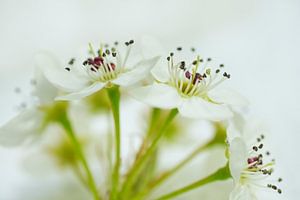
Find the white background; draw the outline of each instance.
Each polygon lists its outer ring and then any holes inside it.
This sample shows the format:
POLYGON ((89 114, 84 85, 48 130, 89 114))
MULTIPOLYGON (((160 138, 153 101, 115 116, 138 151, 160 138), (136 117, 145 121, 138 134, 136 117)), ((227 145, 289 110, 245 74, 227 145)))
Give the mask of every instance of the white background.
MULTIPOLYGON (((231 85, 248 97, 252 105, 251 113, 257 115, 266 121, 272 132, 268 139, 272 148, 272 153, 277 157, 277 169, 284 179, 284 194, 276 198, 288 200, 298 199, 299 194, 300 166, 299 156, 300 122, 299 114, 300 110, 300 82, 298 77, 300 73, 300 2, 296 0, 191 0, 154 0, 150 1, 142 0, 98 1, 86 0, 68 1, 0 0, 0 123, 2 124, 15 114, 14 107, 21 101, 13 92, 15 86, 26 85, 32 72, 34 54, 41 49, 48 49, 63 57, 67 57, 78 48, 93 40, 118 39, 122 40, 134 38, 144 35, 151 35, 157 37, 165 46, 184 45, 194 45, 202 53, 225 63, 232 75, 231 85)), ((18 178, 16 162, 19 153, 0 147, 0 200, 7 200, 5 194, 15 192, 12 187, 18 178)))

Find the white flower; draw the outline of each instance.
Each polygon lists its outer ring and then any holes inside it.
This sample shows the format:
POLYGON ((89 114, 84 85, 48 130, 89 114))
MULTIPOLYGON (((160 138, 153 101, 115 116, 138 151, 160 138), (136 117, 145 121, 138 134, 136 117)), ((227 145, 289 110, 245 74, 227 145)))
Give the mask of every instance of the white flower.
POLYGON ((13 146, 18 145, 24 142, 26 140, 38 136, 42 129, 43 129, 45 117, 45 112, 40 108, 46 107, 51 105, 58 93, 57 89, 50 84, 44 77, 37 69, 34 82, 34 89, 31 96, 27 101, 22 103, 20 108, 22 112, 2 126, 0 128, 0 144, 7 146, 13 146))
MULTIPOLYGON (((216 121, 224 120, 232 116, 232 113, 229 106, 243 106, 247 104, 246 100, 235 92, 228 89, 222 89, 217 88, 221 83, 230 78, 230 74, 223 72, 224 65, 221 63, 217 69, 211 68, 211 59, 209 58, 205 60, 198 56, 190 62, 186 62, 185 60, 176 60, 173 52, 166 59, 167 62, 162 62, 153 69, 152 73, 156 80, 154 84, 134 89, 130 91, 131 95, 135 98, 151 105, 151 106, 168 109, 178 108, 179 112, 185 117, 205 119, 216 121)), ((182 51, 181 47, 177 48, 178 52, 182 51)))
POLYGON ((79 64, 74 65, 75 59, 72 59, 69 63, 70 66, 64 66, 57 61, 50 53, 42 53, 36 56, 39 65, 50 82, 62 89, 71 93, 64 96, 57 97, 56 100, 77 100, 90 95, 100 90, 105 87, 109 87, 113 84, 126 87, 135 84, 148 76, 152 67, 157 63, 159 57, 154 57, 150 59, 140 61, 132 67, 127 66, 127 62, 133 42, 135 41, 131 40, 125 43, 126 50, 123 56, 119 50, 119 46, 116 42, 113 47, 104 46, 106 47, 101 46, 96 54, 90 44, 90 51, 91 57, 79 60, 79 64))
MULTIPOLYGON (((262 133, 258 138, 254 139, 252 137, 258 134, 258 130, 261 133, 263 129, 259 130, 258 124, 252 125, 254 124, 245 123, 245 119, 239 119, 240 124, 231 123, 228 128, 229 140, 229 165, 230 169, 235 185, 234 189, 230 195, 230 200, 253 200, 257 199, 255 192, 258 188, 269 188, 278 192, 278 193, 282 193, 282 190, 274 183, 268 181, 268 177, 273 174, 273 168, 275 164, 274 159, 267 159, 270 154, 268 151, 263 152, 264 146, 263 141, 265 136, 262 133)), ((283 181, 279 177, 278 182, 283 181)))

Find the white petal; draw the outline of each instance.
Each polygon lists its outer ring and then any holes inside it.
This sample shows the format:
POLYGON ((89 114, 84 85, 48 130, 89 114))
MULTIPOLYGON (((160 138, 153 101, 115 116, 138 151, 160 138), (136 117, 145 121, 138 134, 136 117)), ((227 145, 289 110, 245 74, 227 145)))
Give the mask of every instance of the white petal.
POLYGON ((208 95, 214 102, 227 104, 232 106, 236 106, 243 107, 248 105, 249 104, 248 100, 237 92, 231 89, 225 88, 220 89, 216 88, 217 89, 213 89, 208 92, 208 95))
POLYGON ((166 51, 158 40, 150 36, 144 36, 142 39, 141 44, 142 42, 142 53, 145 58, 148 58, 156 56, 160 56, 161 57, 156 65, 151 71, 152 74, 157 81, 165 83, 166 82, 169 80, 168 64, 165 57, 166 57, 167 51, 166 51))
POLYGON ((182 100, 176 89, 172 87, 165 84, 155 84, 147 86, 131 89, 128 93, 133 97, 154 107, 156 107, 166 109, 170 109, 178 107, 181 103, 182 100))
POLYGON ((44 114, 40 111, 34 108, 30 108, 30 109, 25 110, 0 128, 0 144, 6 146, 16 146, 21 144, 28 139, 32 138, 39 135, 39 130, 41 127, 42 121, 44 117, 44 114))
POLYGON ((236 137, 228 144, 230 144, 229 151, 230 149, 229 165, 231 173, 232 176, 236 184, 237 183, 238 183, 240 179, 240 176, 242 171, 247 165, 247 148, 245 143, 240 137, 236 137))
POLYGON ((257 199, 251 192, 250 188, 246 185, 242 185, 238 184, 231 193, 230 196, 229 200, 255 200, 257 199))
POLYGON ((181 107, 179 107, 179 111, 183 116, 191 118, 206 119, 206 120, 219 121, 232 117, 232 112, 226 106, 217 104, 211 103, 199 97, 192 97, 190 98, 186 98, 183 103, 181 107))
POLYGON ((36 67, 35 74, 35 80, 36 84, 34 88, 33 95, 37 96, 38 97, 41 104, 48 104, 54 101, 54 100, 58 93, 58 89, 56 88, 48 81, 38 67, 37 69, 36 67))
POLYGON ((168 82, 169 78, 170 80, 170 76, 169 74, 167 65, 168 65, 166 61, 162 58, 158 61, 157 65, 151 70, 152 77, 153 76, 157 81, 164 83, 168 82))
POLYGON ((236 137, 242 137, 245 127, 246 122, 243 116, 240 114, 236 112, 232 112, 234 113, 234 115, 230 120, 227 129, 227 138, 230 140, 234 139, 236 137))
POLYGON ((65 101, 79 100, 96 92, 100 90, 104 87, 106 83, 98 82, 96 82, 91 85, 77 92, 71 93, 64 96, 60 96, 55 99, 56 100, 67 100, 65 101))
POLYGON ((87 84, 88 80, 84 78, 82 77, 84 76, 78 76, 75 72, 76 70, 67 71, 65 68, 66 66, 62 65, 55 56, 48 52, 39 52, 35 57, 35 62, 37 66, 41 69, 45 77, 53 84, 57 87, 64 90, 71 91, 75 91, 82 88, 87 84))
POLYGON ((112 81, 114 83, 118 85, 124 86, 124 87, 132 85, 143 79, 144 79, 149 75, 150 71, 157 62, 159 59, 159 57, 155 57, 150 59, 141 61, 134 66, 134 67, 127 72, 120 74, 118 78, 112 81))

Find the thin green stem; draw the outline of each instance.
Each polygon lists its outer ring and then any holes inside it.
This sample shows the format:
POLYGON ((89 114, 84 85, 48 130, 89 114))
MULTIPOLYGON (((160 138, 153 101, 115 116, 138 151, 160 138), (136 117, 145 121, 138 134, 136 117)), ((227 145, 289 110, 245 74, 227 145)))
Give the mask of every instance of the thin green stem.
POLYGON ((120 119, 120 92, 118 87, 114 86, 115 87, 109 88, 107 89, 107 93, 111 103, 112 112, 114 120, 115 132, 115 162, 112 174, 112 184, 111 199, 113 200, 117 198, 120 175, 119 170, 120 172, 121 162, 121 140, 120 119))
POLYGON ((136 178, 136 176, 139 172, 141 168, 145 162, 152 154, 155 150, 157 146, 159 141, 170 124, 175 117, 177 115, 178 111, 177 109, 172 109, 174 110, 171 110, 165 122, 161 128, 157 133, 149 148, 146 151, 135 164, 132 169, 130 173, 128 174, 127 178, 124 183, 123 186, 121 193, 121 196, 125 198, 126 198, 128 194, 130 191, 129 190, 133 183, 136 178))
POLYGON ((62 126, 65 130, 73 145, 76 153, 77 153, 82 164, 83 168, 85 171, 87 176, 88 182, 89 187, 93 194, 94 200, 100 200, 102 199, 99 194, 97 188, 96 184, 91 171, 88 164, 80 145, 74 132, 70 121, 69 120, 67 114, 64 112, 63 114, 62 112, 58 120, 58 121, 62 126))
POLYGON ((173 198, 183 194, 190 191, 194 189, 196 189, 204 185, 217 181, 225 180, 231 177, 228 165, 224 166, 226 167, 221 168, 212 174, 203 179, 197 181, 193 183, 176 190, 170 193, 164 195, 154 200, 165 200, 173 198))
POLYGON ((211 148, 217 145, 225 145, 226 133, 221 124, 215 123, 215 129, 216 127, 215 136, 210 141, 205 144, 198 147, 188 155, 181 161, 173 167, 170 169, 164 172, 155 179, 149 183, 148 182, 148 186, 145 189, 135 196, 134 200, 138 200, 142 199, 157 187, 167 180, 177 172, 185 166, 198 155, 202 152, 211 148))

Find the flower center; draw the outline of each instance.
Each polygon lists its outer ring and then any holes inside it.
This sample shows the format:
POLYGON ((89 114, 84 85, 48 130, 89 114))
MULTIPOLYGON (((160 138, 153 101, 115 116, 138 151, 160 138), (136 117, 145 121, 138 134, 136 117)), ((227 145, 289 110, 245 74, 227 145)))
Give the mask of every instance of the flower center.
MULTIPOLYGON (((92 81, 96 81, 107 82, 112 80, 116 78, 121 73, 125 71, 124 67, 130 53, 131 47, 134 42, 133 40, 129 40, 131 41, 125 42, 126 50, 124 58, 122 59, 118 50, 117 51, 118 42, 115 42, 111 48, 107 44, 103 46, 103 45, 95 52, 91 44, 89 44, 89 52, 92 56, 88 58, 83 62, 83 68, 86 74, 92 81)), ((70 66, 74 64, 75 60, 71 59, 69 62, 70 66)), ((64 68, 68 71, 72 71, 70 67, 64 68)))
MULTIPOLYGON (((249 181, 253 183, 255 182, 256 187, 257 186, 257 182, 258 180, 262 180, 272 175, 274 170, 273 167, 275 164, 275 160, 273 159, 270 161, 266 161, 265 156, 261 152, 263 149, 264 145, 262 142, 264 138, 264 135, 261 135, 257 140, 257 144, 253 145, 248 157, 247 162, 247 166, 243 171, 241 177, 242 181, 245 180, 249 181)), ((267 183, 266 186, 271 189, 277 191, 280 195, 282 191, 277 185, 269 183, 267 183)), ((268 150, 266 153, 265 151, 265 155, 269 157, 270 153, 268 150)), ((283 180, 279 177, 278 182, 280 182, 283 180)))
MULTIPOLYGON (((230 78, 230 74, 224 72, 222 75, 221 71, 225 65, 221 64, 214 72, 210 66, 211 62, 211 58, 206 59, 205 61, 198 56, 197 56, 195 60, 188 65, 185 61, 181 61, 178 63, 174 64, 174 53, 169 53, 171 54, 167 57, 168 65, 168 70, 170 75, 170 79, 169 84, 176 88, 181 95, 185 97, 198 96, 203 98, 207 98, 207 92, 220 84, 225 80, 230 78)), ((176 50, 180 51, 183 49, 179 46, 176 50)))

